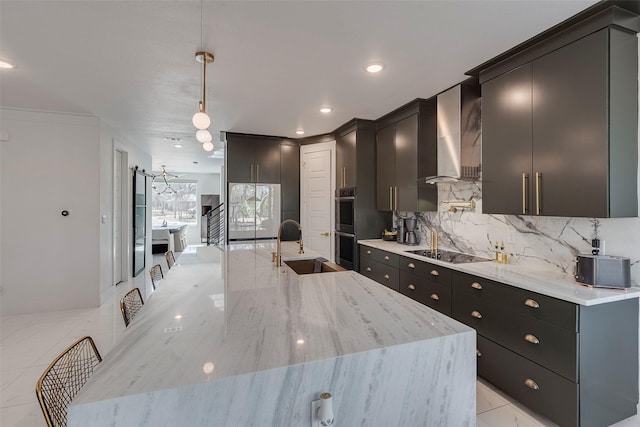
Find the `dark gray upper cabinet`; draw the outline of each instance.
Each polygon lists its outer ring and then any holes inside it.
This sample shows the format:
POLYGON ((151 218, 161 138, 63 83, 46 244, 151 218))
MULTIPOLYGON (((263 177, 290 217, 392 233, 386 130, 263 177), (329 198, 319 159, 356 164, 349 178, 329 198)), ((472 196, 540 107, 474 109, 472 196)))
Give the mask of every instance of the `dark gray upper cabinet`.
POLYGON ((336 137, 336 188, 352 187, 356 186, 356 153, 357 131, 356 129, 344 135, 336 137))
POLYGON ((271 137, 263 137, 251 135, 227 133, 227 182, 280 183, 280 139, 271 137))
POLYGON ((376 190, 378 211, 405 211, 409 212, 437 210, 437 187, 420 183, 417 178, 437 174, 436 98, 427 100, 417 100, 379 119, 376 145, 377 153, 377 185, 376 190))
MULTIPOLYGON (((280 174, 282 205, 282 211, 291 211, 298 212, 295 217, 299 217, 300 193, 300 184, 299 180, 300 172, 300 146, 294 142, 289 143, 283 142, 279 145, 281 154, 280 159, 280 174)), ((282 219, 286 219, 284 215, 282 219)))
POLYGON ((377 180, 376 185, 377 203, 377 209, 383 211, 393 211, 394 207, 393 190, 395 186, 395 170, 396 166, 395 155, 395 125, 391 125, 377 131, 376 152, 376 160, 377 180))
POLYGON ((638 52, 636 35, 612 28, 605 28, 549 53, 512 71, 483 83, 483 213, 520 214, 575 217, 614 217, 637 216, 637 135, 638 115, 637 98, 638 52))
POLYGON ((532 150, 532 108, 531 65, 527 64, 482 84, 482 131, 483 135, 482 158, 483 163, 482 190, 483 213, 522 214, 531 214, 530 181, 532 164, 531 160, 532 150))

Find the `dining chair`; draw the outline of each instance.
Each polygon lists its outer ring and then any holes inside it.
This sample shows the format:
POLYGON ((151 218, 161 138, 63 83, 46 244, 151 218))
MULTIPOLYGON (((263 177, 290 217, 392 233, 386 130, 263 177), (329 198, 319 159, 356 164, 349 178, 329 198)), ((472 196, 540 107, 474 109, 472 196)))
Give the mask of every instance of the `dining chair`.
POLYGON ((152 266, 150 270, 149 271, 151 278, 152 284, 155 291, 157 284, 164 276, 163 275, 162 269, 160 264, 155 264, 157 265, 152 266))
POLYGON ((136 287, 127 292, 122 299, 120 303, 120 307, 125 325, 126 328, 144 304, 139 288, 136 287))
POLYGON ((165 253, 165 258, 169 269, 173 268, 172 267, 175 263, 175 258, 173 253, 174 252, 170 250, 165 253))
POLYGON ((67 426, 67 413, 68 407, 73 399, 92 374, 102 359, 91 337, 85 336, 74 343, 56 357, 44 372, 37 382, 35 391, 41 408, 48 426, 52 427, 67 426))

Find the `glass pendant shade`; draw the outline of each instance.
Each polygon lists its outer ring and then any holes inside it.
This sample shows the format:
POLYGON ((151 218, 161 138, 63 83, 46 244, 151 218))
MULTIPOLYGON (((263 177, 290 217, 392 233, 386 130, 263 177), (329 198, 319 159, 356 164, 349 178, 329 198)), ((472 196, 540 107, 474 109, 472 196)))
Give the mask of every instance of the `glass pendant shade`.
POLYGON ((192 119, 193 124, 196 128, 201 130, 205 130, 209 127, 211 123, 211 119, 210 118, 205 112, 201 111, 196 113, 195 113, 192 119))
POLYGON ((206 129, 201 129, 196 132, 196 138, 199 142, 204 143, 211 142, 212 140, 212 136, 210 132, 206 129))
POLYGON ((214 147, 214 144, 211 142, 205 142, 203 145, 203 149, 208 152, 213 151, 214 147))

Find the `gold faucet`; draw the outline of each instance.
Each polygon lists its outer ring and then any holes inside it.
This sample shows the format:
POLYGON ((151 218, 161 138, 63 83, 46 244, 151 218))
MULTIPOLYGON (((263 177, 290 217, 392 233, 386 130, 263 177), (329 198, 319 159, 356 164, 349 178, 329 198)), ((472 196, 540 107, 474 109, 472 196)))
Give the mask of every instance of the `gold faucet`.
POLYGON ((280 225, 278 229, 277 236, 277 243, 276 252, 273 260, 278 268, 281 266, 281 233, 282 229, 285 224, 290 223, 295 224, 300 232, 300 239, 298 240, 299 246, 298 254, 303 254, 304 252, 302 236, 302 228, 299 223, 292 219, 285 219, 280 225))

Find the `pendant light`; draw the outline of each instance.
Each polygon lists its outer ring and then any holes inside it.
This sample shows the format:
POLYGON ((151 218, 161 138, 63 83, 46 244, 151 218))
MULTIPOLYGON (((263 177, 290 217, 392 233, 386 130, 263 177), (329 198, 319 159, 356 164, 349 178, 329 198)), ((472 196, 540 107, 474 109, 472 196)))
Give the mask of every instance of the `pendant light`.
MULTIPOLYGON (((199 101, 199 111, 195 113, 192 119, 193 125, 200 130, 207 130, 212 121, 206 111, 206 67, 207 63, 214 63, 214 57, 210 52, 199 51, 194 55, 197 61, 203 64, 203 74, 202 97, 201 101, 199 101)), ((205 132, 211 136, 208 131, 205 132)), ((206 141, 202 141, 198 139, 201 142, 208 142, 206 141)))

